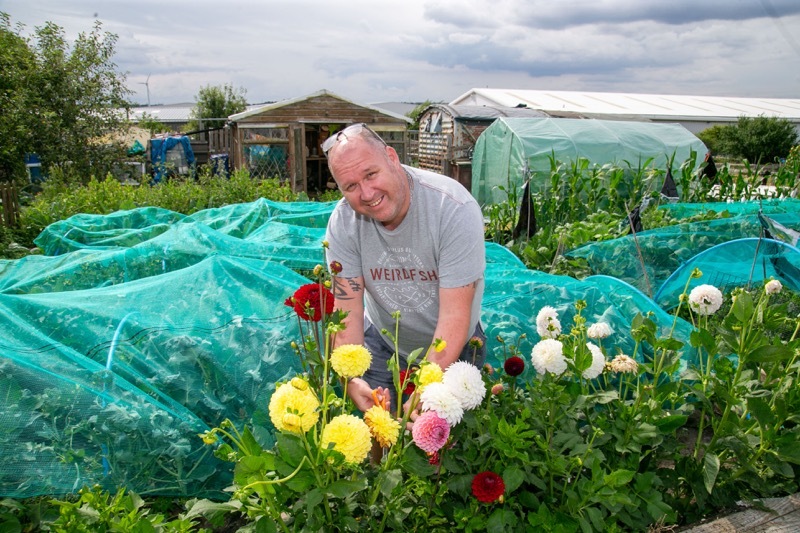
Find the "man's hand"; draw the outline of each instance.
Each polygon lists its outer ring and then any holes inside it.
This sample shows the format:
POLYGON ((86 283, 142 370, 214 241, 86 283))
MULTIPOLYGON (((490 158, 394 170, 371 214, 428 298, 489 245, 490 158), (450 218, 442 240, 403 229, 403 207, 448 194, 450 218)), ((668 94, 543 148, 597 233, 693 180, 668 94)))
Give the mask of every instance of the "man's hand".
MULTIPOLYGON (((366 381, 360 378, 354 378, 348 381, 347 389, 347 393, 353 401, 355 405, 360 411, 365 412, 370 408, 375 405, 375 396, 373 396, 373 390, 366 381)), ((376 396, 380 399, 389 398, 388 390, 379 386, 376 390, 376 396)))

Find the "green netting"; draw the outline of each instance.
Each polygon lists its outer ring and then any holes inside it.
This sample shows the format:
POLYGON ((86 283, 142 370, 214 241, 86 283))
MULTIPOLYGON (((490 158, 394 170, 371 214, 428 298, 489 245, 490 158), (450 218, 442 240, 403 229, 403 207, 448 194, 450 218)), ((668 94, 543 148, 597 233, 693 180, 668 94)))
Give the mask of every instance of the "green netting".
POLYGON ((655 295, 654 300, 665 309, 669 309, 677 305, 679 296, 683 293, 687 284, 689 289, 701 284, 711 284, 726 293, 737 287, 762 286, 765 280, 772 278, 777 279, 793 291, 800 291, 800 250, 792 245, 779 241, 763 238, 746 238, 723 243, 698 254, 682 265, 666 280, 655 295), (691 273, 697 267, 703 274, 702 278, 691 279, 691 273))
MULTIPOLYGON (((475 145, 472 166, 472 194, 482 204, 500 203, 508 199, 507 191, 511 188, 521 189, 530 175, 533 189, 549 183, 552 157, 561 162, 574 161, 584 157, 591 165, 620 164, 628 163, 634 168, 650 159, 652 168, 666 170, 671 160, 675 166, 673 172, 694 153, 702 155, 708 150, 699 139, 679 124, 599 120, 580 120, 560 118, 514 118, 500 117, 482 132, 475 145)), ((702 157, 696 157, 696 166, 702 162, 702 157)))
MULTIPOLYGON (((0 262, 0 395, 4 400, 0 406, 0 496, 16 498, 69 493, 84 485, 100 484, 110 490, 123 486, 142 494, 187 495, 219 495, 230 482, 230 466, 215 459, 197 435, 228 417, 239 427, 248 423, 265 446, 274 440, 266 409, 275 383, 300 370, 289 342, 300 339, 297 318, 283 303, 307 279, 298 274, 323 262, 324 227, 334 204, 305 203, 285 204, 262 201, 203 211, 187 216, 151 207, 100 216, 79 215, 48 227, 35 241, 47 255, 0 262)), ((618 334, 603 342, 609 353, 633 350, 627 332, 634 314, 659 311, 655 303, 625 285, 604 280, 578 280, 528 270, 510 251, 496 244, 487 244, 487 279, 482 318, 488 334, 489 363, 500 367, 506 355, 498 336, 527 352, 537 340, 535 320, 538 309, 548 304, 560 311, 563 324, 570 324, 577 299, 586 300, 588 322, 607 321, 618 334)), ((658 323, 668 329, 672 322, 660 315, 658 323)), ((682 339, 688 338, 683 324, 677 330, 682 339)))
POLYGON ((784 199, 766 199, 755 201, 725 202, 685 203, 665 204, 658 207, 667 211, 674 217, 679 219, 694 216, 712 211, 720 213, 726 211, 732 215, 755 215, 761 212, 766 214, 781 213, 800 213, 800 200, 789 198, 784 199))
POLYGON ((611 240, 591 243, 566 253, 567 257, 579 257, 585 259, 595 274, 611 276, 630 284, 653 298, 664 309, 674 308, 692 270, 698 267, 704 274, 703 279, 693 281, 689 288, 702 283, 712 284, 722 289, 751 285, 773 277, 781 281, 790 288, 798 287, 796 269, 798 259, 795 255, 796 238, 800 229, 800 202, 792 199, 729 203, 675 204, 660 206, 676 216, 684 217, 715 211, 723 218, 675 225, 647 231, 611 240), (769 239, 759 240, 764 236, 785 241, 777 244, 769 239))
POLYGON ((648 295, 654 295, 665 281, 683 264, 702 251, 731 240, 760 235, 761 226, 756 215, 741 215, 733 217, 699 222, 681 224, 640 232, 636 234, 605 241, 590 243, 564 254, 568 257, 579 257, 587 261, 594 274, 611 276, 622 280, 648 295))

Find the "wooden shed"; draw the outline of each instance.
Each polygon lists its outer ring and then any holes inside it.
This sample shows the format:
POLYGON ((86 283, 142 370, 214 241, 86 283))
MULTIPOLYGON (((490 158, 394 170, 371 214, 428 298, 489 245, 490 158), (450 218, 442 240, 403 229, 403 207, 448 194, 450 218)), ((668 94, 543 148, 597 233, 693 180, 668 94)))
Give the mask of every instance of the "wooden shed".
POLYGON ((458 181, 469 190, 471 186, 471 159, 474 146, 481 133, 499 117, 540 117, 548 115, 533 109, 490 106, 432 104, 420 114, 418 159, 419 167, 449 176, 458 181))
POLYGON ((379 108, 355 103, 327 91, 323 90, 307 96, 274 103, 233 115, 228 118, 232 123, 232 164, 235 169, 247 168, 254 176, 279 178, 281 182, 289 182, 295 192, 303 191, 314 194, 336 187, 329 173, 326 159, 320 147, 326 138, 352 123, 364 122, 397 151, 401 161, 408 161, 408 137, 407 128, 412 119, 379 108))

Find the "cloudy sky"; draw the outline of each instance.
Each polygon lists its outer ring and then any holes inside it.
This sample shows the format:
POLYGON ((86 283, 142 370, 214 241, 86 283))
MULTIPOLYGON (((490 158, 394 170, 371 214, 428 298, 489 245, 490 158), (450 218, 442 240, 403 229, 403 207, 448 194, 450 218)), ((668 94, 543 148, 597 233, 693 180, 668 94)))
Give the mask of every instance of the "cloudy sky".
POLYGON ((229 84, 244 88, 250 104, 304 96, 324 88, 357 103, 450 101, 474 87, 569 90, 724 96, 800 98, 800 0, 483 0, 137 0, 0 0, 0 11, 10 14, 12 24, 25 23, 25 33, 49 20, 63 28, 68 39, 91 30, 94 20, 102 21, 103 30, 118 35, 116 63, 127 78, 133 101, 146 104, 148 86, 151 104, 192 102, 201 86, 229 84))

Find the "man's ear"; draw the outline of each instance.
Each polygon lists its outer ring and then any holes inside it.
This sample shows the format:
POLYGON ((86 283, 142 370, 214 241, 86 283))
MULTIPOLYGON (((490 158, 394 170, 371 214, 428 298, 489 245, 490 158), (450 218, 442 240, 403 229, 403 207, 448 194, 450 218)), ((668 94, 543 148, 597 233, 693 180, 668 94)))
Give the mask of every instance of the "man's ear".
POLYGON ((391 162, 400 165, 400 162, 399 157, 396 151, 393 147, 389 146, 386 146, 385 148, 387 156, 391 162))

